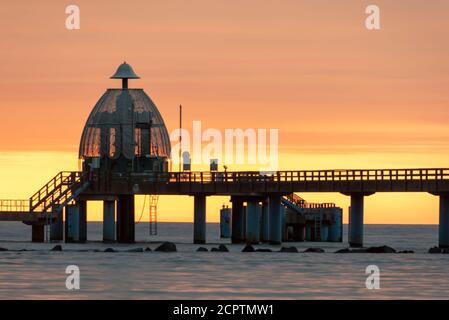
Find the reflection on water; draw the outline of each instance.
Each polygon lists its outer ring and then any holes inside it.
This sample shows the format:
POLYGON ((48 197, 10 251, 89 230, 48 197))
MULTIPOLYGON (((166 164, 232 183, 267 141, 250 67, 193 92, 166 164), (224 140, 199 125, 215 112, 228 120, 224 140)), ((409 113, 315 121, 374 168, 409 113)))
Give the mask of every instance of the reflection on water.
MULTIPOLYGON (((37 250, 24 252, 0 252, 0 298, 37 298, 41 299, 62 298, 83 298, 106 299, 110 298, 141 299, 245 299, 272 298, 279 299, 324 298, 383 298, 449 298, 449 281, 447 274, 449 255, 430 255, 425 252, 437 242, 437 226, 394 226, 366 225, 366 245, 388 244, 398 249, 414 249, 416 254, 333 254, 336 249, 346 247, 345 243, 295 243, 299 248, 320 247, 326 250, 325 254, 241 253, 242 245, 229 246, 231 253, 195 252, 197 245, 191 245, 192 224, 163 223, 159 225, 160 236, 149 238, 146 224, 137 225, 137 239, 142 242, 132 245, 111 245, 121 252, 112 253, 94 252, 112 246, 98 242, 101 238, 101 223, 89 223, 89 237, 92 241, 83 245, 63 244, 64 252, 47 251, 55 244, 33 244, 26 242, 30 236, 29 227, 19 223, 0 223, 0 247, 18 250, 22 249, 37 250), (153 252, 137 253, 123 252, 133 247, 146 247, 155 248, 160 240, 176 241, 179 253, 159 253, 153 252), (68 291, 65 287, 65 267, 72 264, 78 265, 81 272, 81 291, 68 291), (365 288, 365 267, 371 264, 379 266, 381 273, 381 290, 369 290, 365 288)), ((208 224, 208 247, 229 241, 218 239, 218 224, 208 224)))

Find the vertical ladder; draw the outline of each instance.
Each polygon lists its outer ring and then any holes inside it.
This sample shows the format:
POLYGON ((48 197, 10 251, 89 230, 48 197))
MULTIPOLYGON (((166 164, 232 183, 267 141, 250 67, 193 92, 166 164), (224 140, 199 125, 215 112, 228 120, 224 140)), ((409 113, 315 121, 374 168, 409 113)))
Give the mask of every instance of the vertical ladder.
POLYGON ((153 235, 157 235, 157 209, 158 195, 150 195, 149 218, 149 232, 150 236, 153 235))

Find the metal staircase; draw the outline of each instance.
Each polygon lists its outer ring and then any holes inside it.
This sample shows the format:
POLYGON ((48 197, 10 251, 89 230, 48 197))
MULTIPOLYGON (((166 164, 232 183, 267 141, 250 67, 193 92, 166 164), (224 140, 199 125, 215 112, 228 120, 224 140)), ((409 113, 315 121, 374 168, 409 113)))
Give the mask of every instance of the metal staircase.
POLYGON ((50 238, 50 226, 52 221, 56 218, 63 208, 81 194, 89 185, 81 172, 61 171, 49 181, 27 200, 0 200, 0 213, 5 217, 12 221, 20 221, 34 224, 38 216, 40 220, 46 227, 45 237, 48 241, 50 238), (13 215, 17 216, 14 219, 13 215))

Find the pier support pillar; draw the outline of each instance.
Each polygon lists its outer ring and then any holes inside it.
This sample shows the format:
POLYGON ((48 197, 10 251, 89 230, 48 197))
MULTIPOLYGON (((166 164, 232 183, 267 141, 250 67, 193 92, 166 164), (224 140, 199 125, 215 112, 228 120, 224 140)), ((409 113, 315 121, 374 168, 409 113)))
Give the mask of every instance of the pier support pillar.
POLYGON ((260 241, 263 242, 268 242, 269 240, 269 209, 268 200, 264 200, 262 203, 261 214, 261 224, 260 241))
POLYGON ((80 222, 79 216, 80 206, 78 205, 67 205, 65 210, 66 214, 65 219, 66 228, 65 226, 66 233, 65 242, 69 243, 72 242, 78 242, 79 240, 79 220, 80 222))
POLYGON ((442 248, 449 248, 449 194, 444 193, 446 194, 440 194, 439 197, 439 247, 442 248))
POLYGON ((244 222, 245 215, 244 214, 243 204, 243 200, 237 197, 231 198, 232 206, 232 216, 231 220, 232 226, 232 231, 231 235, 232 243, 240 243, 244 242, 245 235, 244 222))
POLYGON ((87 201, 83 200, 84 201, 78 201, 78 211, 79 209, 78 216, 79 220, 78 225, 79 231, 79 242, 86 242, 87 240, 87 201))
POLYGON ((45 226, 42 224, 32 224, 32 242, 44 242, 45 240, 45 226))
POLYGON ((363 221, 364 207, 364 194, 360 193, 355 193, 350 195, 351 197, 351 204, 349 216, 349 243, 350 247, 363 247, 363 234, 364 225, 363 221))
POLYGON ((269 240, 270 244, 282 244, 282 237, 281 214, 281 195, 271 195, 269 198, 269 218, 270 238, 269 240))
POLYGON ((135 243, 135 214, 134 195, 119 195, 117 203, 117 241, 120 243, 135 243))
POLYGON ((51 215, 52 219, 53 219, 50 224, 50 241, 63 241, 64 232, 63 215, 62 210, 56 212, 56 208, 52 208, 53 212, 51 215))
POLYGON ((247 202, 246 225, 246 242, 252 244, 259 244, 260 228, 260 206, 258 200, 252 200, 247 202))
POLYGON ((194 195, 194 199, 194 244, 202 244, 206 243, 206 196, 202 194, 198 195, 194 195))
POLYGON ((103 241, 106 242, 114 242, 115 240, 115 201, 111 200, 105 200, 103 203, 103 241))

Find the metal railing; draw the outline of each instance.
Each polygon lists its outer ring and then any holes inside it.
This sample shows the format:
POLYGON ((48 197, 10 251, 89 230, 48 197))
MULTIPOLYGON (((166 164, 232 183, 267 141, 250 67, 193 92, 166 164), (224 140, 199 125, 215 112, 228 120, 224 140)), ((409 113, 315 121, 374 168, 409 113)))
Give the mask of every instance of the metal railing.
POLYGON ((60 172, 46 184, 34 194, 29 198, 29 204, 31 211, 39 211, 44 212, 49 210, 53 205, 58 204, 63 202, 70 196, 71 188, 75 185, 81 182, 82 172, 70 171, 64 171, 60 172))
POLYGON ((8 199, 4 199, 6 200, 0 200, 0 212, 28 212, 30 211, 29 200, 8 199))
MULTIPOLYGON (((156 182, 165 182, 212 183, 236 183, 279 182, 295 182, 318 181, 393 181, 397 180, 412 181, 449 180, 449 169, 436 169, 366 169, 347 170, 343 169, 333 170, 314 170, 292 171, 279 171, 268 173, 262 173, 258 171, 224 172, 155 172, 136 174, 132 174, 133 179, 140 177, 145 180, 156 182)), ((123 178, 124 175, 115 174, 112 178, 123 178)))
POLYGON ((288 194, 290 195, 285 196, 285 198, 294 204, 301 208, 310 208, 308 209, 317 208, 332 208, 336 207, 336 203, 310 203, 306 201, 306 200, 294 193, 288 194))

